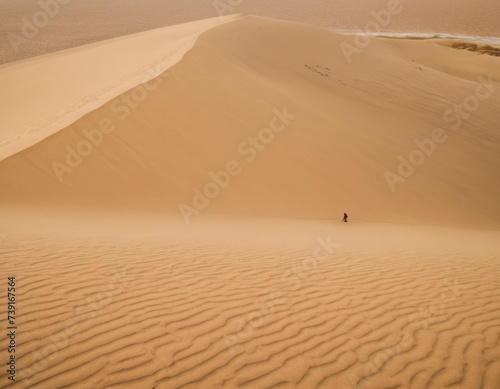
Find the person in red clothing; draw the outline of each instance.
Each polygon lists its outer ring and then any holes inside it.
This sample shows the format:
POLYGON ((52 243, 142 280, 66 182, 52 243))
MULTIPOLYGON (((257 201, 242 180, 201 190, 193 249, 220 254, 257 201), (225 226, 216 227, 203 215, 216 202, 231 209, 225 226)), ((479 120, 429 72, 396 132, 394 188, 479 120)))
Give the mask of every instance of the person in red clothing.
POLYGON ((344 213, 344 216, 342 221, 344 222, 348 222, 348 217, 347 213, 344 213))

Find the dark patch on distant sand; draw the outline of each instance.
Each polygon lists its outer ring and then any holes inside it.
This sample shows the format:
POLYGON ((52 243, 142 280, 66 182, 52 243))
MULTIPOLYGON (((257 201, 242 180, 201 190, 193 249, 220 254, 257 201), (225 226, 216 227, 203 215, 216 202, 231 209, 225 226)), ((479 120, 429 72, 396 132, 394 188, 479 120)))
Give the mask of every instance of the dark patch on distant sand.
POLYGON ((473 51, 471 52, 476 52, 480 54, 483 54, 500 57, 500 48, 497 48, 490 45, 481 45, 473 43, 461 42, 456 42, 458 43, 453 43, 451 47, 455 49, 473 51))

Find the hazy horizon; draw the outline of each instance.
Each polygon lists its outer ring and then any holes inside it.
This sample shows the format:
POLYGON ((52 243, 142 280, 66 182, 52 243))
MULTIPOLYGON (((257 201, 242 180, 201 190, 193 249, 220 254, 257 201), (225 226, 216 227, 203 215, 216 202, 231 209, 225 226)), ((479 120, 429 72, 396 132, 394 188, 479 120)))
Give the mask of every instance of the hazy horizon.
MULTIPOLYGON (((278 0, 187 0, 179 3, 156 0, 133 1, 105 0, 26 0, 22 2, 11 0, 5 0, 0 3, 0 64, 16 61, 107 39, 176 24, 237 13, 243 13, 293 21, 329 28, 349 30, 364 30, 368 23, 376 21, 374 14, 387 10, 387 0, 375 0, 369 4, 347 0, 312 0, 306 4, 298 0, 289 1, 285 9, 278 0)), ((443 0, 437 5, 431 0, 408 1, 399 0, 401 11, 385 26, 381 26, 382 31, 430 33, 434 32, 464 35, 500 37, 500 24, 497 19, 500 14, 500 3, 493 0, 484 0, 473 2, 469 0, 443 0)))

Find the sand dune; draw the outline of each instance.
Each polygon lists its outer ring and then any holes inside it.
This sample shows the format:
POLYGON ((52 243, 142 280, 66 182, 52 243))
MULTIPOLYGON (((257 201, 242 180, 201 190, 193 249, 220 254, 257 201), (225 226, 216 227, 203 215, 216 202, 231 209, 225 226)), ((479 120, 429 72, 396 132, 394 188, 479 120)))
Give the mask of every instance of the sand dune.
POLYGON ((223 18, 217 18, 150 31, 123 38, 118 38, 27 60, 1 67, 0 76, 0 103, 3 108, 3 113, 0 120, 0 160, 36 143, 72 123, 84 115, 131 88, 157 77, 180 60, 187 51, 192 48, 198 36, 209 28, 239 17, 235 15, 223 18))
POLYGON ((182 220, 178 205, 194 209, 183 213, 190 221, 208 214, 241 214, 306 218, 336 219, 348 208, 360 220, 402 222, 498 228, 500 219, 498 166, 499 162, 496 106, 500 103, 498 58, 452 49, 432 41, 403 41, 372 39, 365 49, 351 53, 347 62, 341 47, 354 47, 355 39, 313 27, 255 17, 246 17, 210 30, 202 35, 180 64, 172 67, 160 77, 125 93, 36 145, 3 161, 0 166, 1 204, 40 204, 46 206, 81 206, 143 209, 171 214, 182 220), (228 176, 211 191, 218 179, 209 174, 227 170, 232 170, 231 185, 224 189, 228 176), (452 112, 454 104, 470 104, 471 108, 456 116, 452 112), (207 184, 210 200, 197 199, 196 190, 205 191, 207 184), (262 130, 272 124, 280 131, 262 130), (258 135, 260 140, 254 145, 250 137, 258 135))
MULTIPOLYGON (((62 76, 52 89, 33 90, 39 93, 5 117, 20 122, 57 111, 66 89, 74 96, 87 96, 90 90, 103 90, 95 96, 102 106, 84 105, 89 111, 69 126, 55 120, 51 136, 44 125, 32 129, 40 141, 24 149, 20 143, 4 143, 3 150, 18 150, 0 162, 0 263, 4 275, 17 277, 18 317, 17 383, 10 384, 6 368, 0 371, 0 387, 28 388, 498 388, 500 384, 500 268, 499 143, 498 121, 500 58, 449 47, 444 40, 403 40, 372 38, 361 48, 354 38, 306 25, 249 16, 152 32, 50 55, 35 61, 40 79, 51 79, 67 63, 76 68, 74 56, 90 61, 104 52, 123 60, 101 72, 97 65, 76 82, 62 76), (168 70, 142 85, 132 70, 159 63, 154 55, 165 40, 161 62, 168 70), (146 54, 123 65, 128 47, 146 54), (34 101, 46 94, 51 97, 30 117, 34 101), (350 223, 339 222, 344 210, 350 214, 350 223), (95 84, 88 85, 91 72, 96 72, 95 84)), ((0 68, 0 79, 9 80, 6 70, 22 79, 26 61, 0 68)), ((0 304, 0 328, 6 332, 7 304, 0 304)), ((6 301, 6 289, 1 282, 0 301, 6 301)), ((0 337, 0 349, 6 350, 8 339, 0 337)), ((67 117, 76 114, 68 104, 67 117)))

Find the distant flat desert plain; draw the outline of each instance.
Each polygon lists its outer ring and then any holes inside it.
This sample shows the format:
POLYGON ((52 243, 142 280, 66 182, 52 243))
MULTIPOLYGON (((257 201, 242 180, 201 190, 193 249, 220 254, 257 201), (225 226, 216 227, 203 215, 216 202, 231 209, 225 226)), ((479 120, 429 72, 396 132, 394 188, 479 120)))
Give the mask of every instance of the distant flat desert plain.
MULTIPOLYGON (((500 3, 496 0, 369 0, 289 0, 285 2, 280 0, 185 0, 181 2, 157 0, 127 1, 113 0, 13 0, 3 0, 0 4, 0 64, 115 37, 186 22, 238 13, 250 14, 305 23, 322 27, 343 30, 365 30, 374 19, 373 14, 393 7, 403 9, 383 26, 381 30, 394 32, 445 33, 463 35, 500 37, 500 3), (19 44, 10 34, 22 35, 22 29, 27 21, 35 24, 36 35, 19 44), (44 9, 50 9, 48 22, 41 16, 38 20, 34 15, 44 9)), ((32 32, 28 26, 26 36, 31 36, 32 32)))

